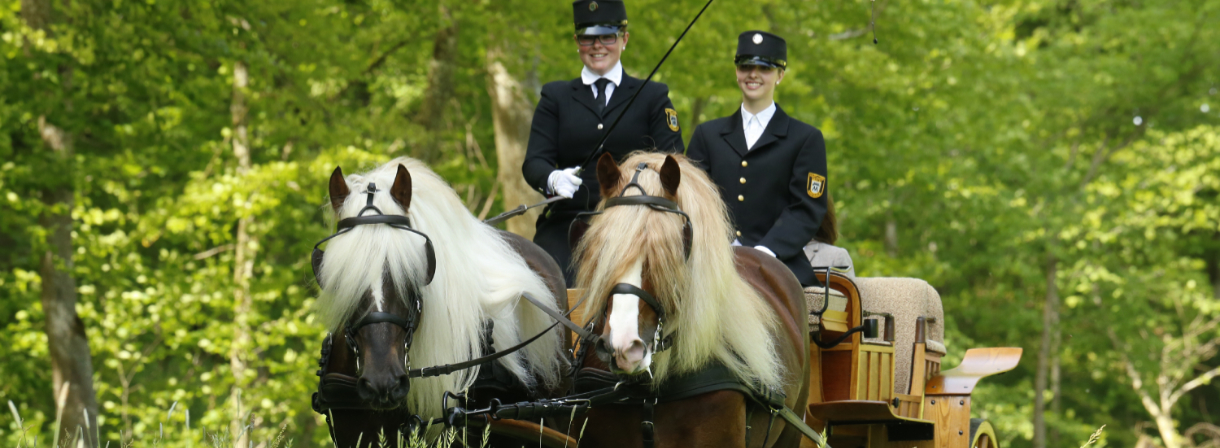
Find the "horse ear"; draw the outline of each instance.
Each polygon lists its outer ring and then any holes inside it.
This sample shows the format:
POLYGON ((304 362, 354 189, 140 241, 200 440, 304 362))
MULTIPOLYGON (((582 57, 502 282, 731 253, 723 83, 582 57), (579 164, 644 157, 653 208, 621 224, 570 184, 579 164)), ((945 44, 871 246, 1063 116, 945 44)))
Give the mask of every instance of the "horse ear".
POLYGON ((680 170, 678 161, 672 157, 667 155, 660 171, 660 180, 665 191, 671 196, 676 196, 681 177, 680 170))
POLYGON ((390 194, 405 212, 409 210, 412 194, 412 180, 409 171, 402 164, 398 164, 397 173, 393 185, 390 190, 390 194))
POLYGON ((350 194, 350 192, 340 167, 336 167, 330 178, 329 185, 329 191, 330 201, 334 211, 338 213, 344 202, 350 194))
POLYGON ((621 173, 617 164, 609 153, 603 153, 600 157, 597 164, 597 177, 601 190, 601 197, 606 198, 612 196, 613 191, 621 179, 621 173))

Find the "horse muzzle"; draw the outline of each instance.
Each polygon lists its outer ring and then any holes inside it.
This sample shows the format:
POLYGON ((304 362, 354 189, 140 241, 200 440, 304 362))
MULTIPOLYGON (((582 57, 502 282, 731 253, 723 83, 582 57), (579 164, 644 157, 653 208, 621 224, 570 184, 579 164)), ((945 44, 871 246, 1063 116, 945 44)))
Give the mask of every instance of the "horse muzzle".
POLYGON ((396 376, 390 375, 371 376, 366 375, 361 377, 357 383, 357 391, 361 399, 370 405, 373 409, 385 410, 397 408, 403 403, 410 389, 409 377, 405 374, 396 376))

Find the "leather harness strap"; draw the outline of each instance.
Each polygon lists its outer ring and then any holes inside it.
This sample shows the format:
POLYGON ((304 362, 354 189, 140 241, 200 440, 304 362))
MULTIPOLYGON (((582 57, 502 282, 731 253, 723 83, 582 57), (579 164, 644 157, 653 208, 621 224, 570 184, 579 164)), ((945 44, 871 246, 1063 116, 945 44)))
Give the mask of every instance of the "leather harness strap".
POLYGON ((634 295, 651 307, 656 313, 659 319, 664 319, 665 315, 664 309, 657 299, 645 290, 628 283, 618 283, 611 289, 610 294, 617 294, 634 295))
MULTIPOLYGON (((555 324, 561 324, 578 335, 583 340, 591 344, 601 339, 599 336, 581 327, 566 317, 572 312, 579 307, 581 303, 579 302, 574 306, 567 313, 561 314, 557 311, 546 306, 540 301, 528 293, 523 292, 522 296, 557 322, 555 324)), ((584 298, 580 300, 583 302, 584 298)))

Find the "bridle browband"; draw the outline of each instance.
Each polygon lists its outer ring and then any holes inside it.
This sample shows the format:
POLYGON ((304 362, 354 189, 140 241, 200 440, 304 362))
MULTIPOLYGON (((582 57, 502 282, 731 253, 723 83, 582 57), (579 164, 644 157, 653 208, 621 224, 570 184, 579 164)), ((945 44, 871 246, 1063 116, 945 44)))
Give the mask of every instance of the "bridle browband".
POLYGON ((360 225, 386 224, 393 228, 417 234, 425 239, 425 253, 427 262, 426 275, 424 285, 430 284, 434 277, 436 268, 435 254, 431 240, 427 235, 412 228, 410 219, 405 216, 384 214, 373 204, 374 194, 379 191, 374 183, 370 183, 366 189, 367 197, 366 207, 362 208, 356 217, 341 219, 337 224, 337 231, 315 244, 311 257, 311 263, 318 286, 323 286, 320 274, 324 251, 318 247, 324 243, 343 234, 360 225), (377 215, 362 216, 369 211, 375 211, 377 215))

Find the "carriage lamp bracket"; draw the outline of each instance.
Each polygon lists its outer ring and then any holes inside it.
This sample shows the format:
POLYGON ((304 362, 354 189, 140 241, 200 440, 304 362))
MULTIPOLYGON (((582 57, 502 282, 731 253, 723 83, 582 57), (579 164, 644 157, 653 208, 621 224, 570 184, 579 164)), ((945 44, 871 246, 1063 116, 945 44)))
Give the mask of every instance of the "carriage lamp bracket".
POLYGON ((822 308, 816 311, 810 310, 810 314, 817 316, 820 320, 823 314, 829 307, 830 298, 829 297, 830 287, 829 282, 830 284, 831 266, 825 266, 826 284, 823 285, 824 291, 824 298, 822 308))
MULTIPOLYGON (((895 318, 891 313, 885 312, 874 312, 863 310, 862 315, 865 320, 874 317, 878 317, 884 320, 883 336, 882 340, 889 342, 895 342, 895 318)), ((875 339, 877 336, 865 336, 871 339, 875 339)))
POLYGON ((877 321, 870 319, 864 321, 861 325, 850 329, 833 340, 829 342, 823 342, 820 338, 820 333, 816 333, 811 337, 811 341, 819 347, 823 349, 830 349, 840 344, 849 338, 853 334, 863 332, 866 337, 871 337, 875 338, 878 332, 877 321))

